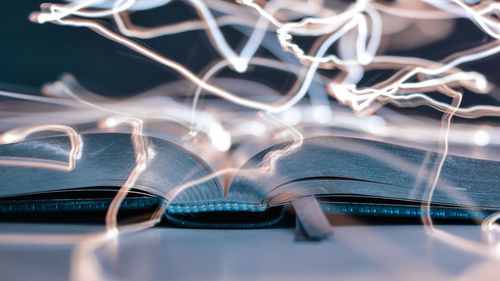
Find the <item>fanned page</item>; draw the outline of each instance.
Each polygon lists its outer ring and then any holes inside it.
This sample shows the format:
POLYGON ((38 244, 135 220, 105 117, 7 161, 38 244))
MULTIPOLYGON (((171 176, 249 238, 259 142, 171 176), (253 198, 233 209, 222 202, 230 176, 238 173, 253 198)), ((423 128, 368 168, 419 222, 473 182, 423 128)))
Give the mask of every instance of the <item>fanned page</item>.
MULTIPOLYGON (((0 197, 8 197, 93 187, 95 189, 106 187, 112 187, 116 190, 124 185, 134 168, 136 161, 130 134, 108 133, 82 135, 80 141, 81 153, 71 154, 71 144, 68 137, 53 137, 36 139, 15 143, 0 145, 0 156, 16 165, 0 166, 0 197), (66 169, 74 160, 74 168, 70 170, 66 169), (23 161, 31 164, 23 166, 23 161)), ((177 145, 161 139, 150 137, 145 138, 148 143, 149 153, 154 155, 148 163, 148 169, 141 173, 134 185, 134 189, 145 192, 156 197, 163 198, 169 194, 175 188, 194 179, 206 177, 213 172, 212 168, 199 157, 177 145)), ((171 208, 187 208, 192 204, 215 202, 222 197, 222 192, 218 178, 215 177, 193 185, 183 190, 178 190, 172 198, 171 208)), ((83 198, 85 193, 80 193, 83 198)))
POLYGON ((392 144, 361 139, 329 136, 305 139, 300 146, 288 143, 272 147, 256 155, 243 166, 241 172, 234 177, 227 198, 234 200, 244 199, 259 202, 266 202, 269 206, 285 204, 303 196, 312 196, 328 198, 340 198, 345 202, 345 198, 349 198, 348 202, 355 203, 371 202, 366 198, 379 199, 377 202, 395 202, 399 205, 414 205, 419 202, 428 202, 439 205, 467 208, 500 209, 500 194, 494 191, 500 183, 498 175, 500 168, 500 162, 454 156, 449 154, 442 167, 440 177, 432 194, 426 193, 435 164, 441 154, 392 144))

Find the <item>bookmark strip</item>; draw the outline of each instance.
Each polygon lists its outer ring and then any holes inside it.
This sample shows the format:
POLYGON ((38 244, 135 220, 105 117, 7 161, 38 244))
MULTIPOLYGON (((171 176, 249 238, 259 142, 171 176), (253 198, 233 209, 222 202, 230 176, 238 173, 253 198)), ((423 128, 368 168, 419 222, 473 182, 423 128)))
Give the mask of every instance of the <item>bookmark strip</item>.
POLYGON ((295 210, 297 217, 297 223, 300 223, 300 228, 302 228, 309 239, 314 240, 321 240, 327 238, 332 232, 332 228, 329 222, 321 208, 318 202, 314 196, 310 196, 308 197, 304 197, 294 200, 292 204, 295 210))

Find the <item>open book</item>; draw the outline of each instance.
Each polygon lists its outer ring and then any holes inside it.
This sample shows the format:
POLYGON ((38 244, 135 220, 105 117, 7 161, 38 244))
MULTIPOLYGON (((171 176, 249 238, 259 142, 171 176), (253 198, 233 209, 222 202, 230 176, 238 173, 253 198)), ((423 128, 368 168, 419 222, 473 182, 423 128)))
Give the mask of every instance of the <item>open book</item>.
MULTIPOLYGON (((257 227, 270 225, 279 221, 290 202, 310 195, 317 198, 323 212, 365 216, 416 217, 421 215, 420 203, 430 199, 431 204, 430 217, 448 219, 470 219, 483 217, 500 208, 500 193, 496 191, 500 183, 498 162, 453 156, 448 156, 442 168, 440 178, 431 197, 425 192, 439 156, 437 153, 363 139, 336 137, 318 137, 305 139, 299 147, 288 143, 270 147, 250 158, 244 166, 230 177, 212 176, 214 168, 201 158, 174 143, 149 136, 147 142, 153 156, 145 169, 139 176, 133 189, 121 205, 120 210, 133 212, 154 208, 162 203, 166 206, 164 216, 169 221, 186 226, 205 227, 257 227)), ((105 211, 119 188, 124 184, 136 163, 130 135, 117 133, 82 134, 83 150, 72 171, 24 166, 0 166, 0 217, 13 217, 17 215, 56 214, 68 212, 105 211)), ((0 157, 16 159, 46 159, 68 163, 69 141, 67 137, 47 137, 0 146, 0 157)))

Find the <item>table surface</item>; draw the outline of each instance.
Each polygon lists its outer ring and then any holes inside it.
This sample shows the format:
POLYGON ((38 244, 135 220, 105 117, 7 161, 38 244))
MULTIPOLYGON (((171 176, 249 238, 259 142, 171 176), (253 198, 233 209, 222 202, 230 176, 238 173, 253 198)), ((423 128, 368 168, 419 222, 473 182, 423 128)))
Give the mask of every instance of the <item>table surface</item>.
MULTIPOLYGON (((83 280, 89 280, 95 275, 106 280, 309 280, 499 280, 500 263, 476 254, 458 249, 429 236, 423 227, 418 225, 367 225, 361 226, 336 226, 331 238, 318 242, 296 240, 293 228, 238 230, 209 230, 157 227, 136 233, 121 236, 116 243, 109 243, 83 255, 79 261, 73 251, 74 245, 42 245, 33 240, 31 244, 0 244, 0 280, 67 280, 72 272, 82 271, 83 280)), ((0 227, 0 238, 19 233, 80 233, 101 231, 102 227, 90 225, 29 224, 2 223, 0 227)), ((479 226, 444 225, 440 229, 476 241, 485 241, 479 226)))

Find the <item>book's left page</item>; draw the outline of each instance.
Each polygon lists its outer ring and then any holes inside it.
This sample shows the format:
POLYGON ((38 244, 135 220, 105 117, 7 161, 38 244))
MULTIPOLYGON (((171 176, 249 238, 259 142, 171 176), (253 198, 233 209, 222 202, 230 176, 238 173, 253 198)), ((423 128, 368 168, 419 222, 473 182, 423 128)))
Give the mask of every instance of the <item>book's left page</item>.
MULTIPOLYGON (((62 136, 36 139, 15 143, 0 145, 0 153, 3 161, 8 161, 11 165, 0 165, 0 197, 5 197, 92 187, 114 187, 119 188, 124 185, 134 169, 136 161, 130 134, 109 133, 89 134, 79 136, 77 147, 71 143, 70 138, 62 136)), ((193 178, 201 178, 211 173, 211 168, 203 160, 177 145, 157 138, 149 137, 147 141, 150 154, 155 154, 148 161, 148 169, 140 173, 135 182, 134 189, 162 198, 174 189, 193 178)), ((172 202, 193 202, 221 198, 221 192, 216 177, 177 192, 172 202)))

